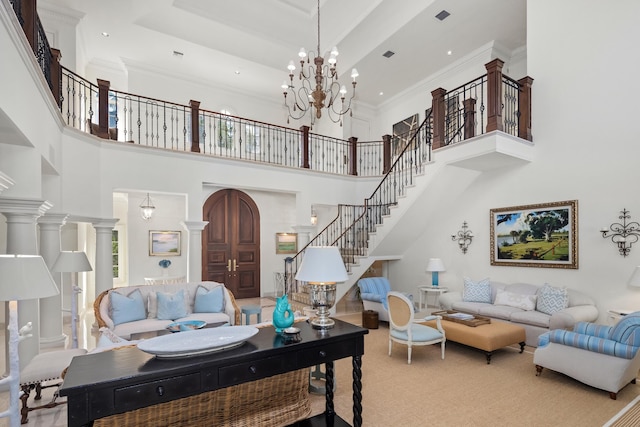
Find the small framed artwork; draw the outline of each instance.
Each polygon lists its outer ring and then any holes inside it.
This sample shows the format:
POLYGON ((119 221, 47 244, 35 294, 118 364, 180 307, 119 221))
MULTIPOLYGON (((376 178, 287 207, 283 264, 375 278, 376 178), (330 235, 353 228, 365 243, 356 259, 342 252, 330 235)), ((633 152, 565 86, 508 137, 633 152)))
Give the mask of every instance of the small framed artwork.
POLYGON ((491 265, 578 269, 577 237, 578 221, 578 205, 577 200, 518 206, 490 210, 490 235, 491 265))
POLYGON ((276 233, 276 254, 297 254, 297 233, 276 233))
POLYGON ((415 114, 393 125, 392 154, 394 156, 401 154, 405 147, 414 135, 419 126, 418 118, 418 114, 415 114))
POLYGON ((149 256, 181 256, 181 231, 149 231, 149 256))

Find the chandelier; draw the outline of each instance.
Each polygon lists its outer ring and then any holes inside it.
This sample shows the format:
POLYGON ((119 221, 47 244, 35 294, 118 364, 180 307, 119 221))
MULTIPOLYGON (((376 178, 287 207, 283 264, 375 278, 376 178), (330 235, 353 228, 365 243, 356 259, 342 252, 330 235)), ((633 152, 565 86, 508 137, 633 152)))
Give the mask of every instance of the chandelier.
POLYGON ((320 55, 320 0, 318 0, 317 5, 318 24, 317 29, 318 38, 317 51, 307 51, 302 47, 299 52, 300 68, 299 76, 300 84, 297 88, 294 84, 294 73, 296 66, 292 59, 289 63, 288 67, 289 73, 289 84, 285 80, 282 85, 285 104, 288 110, 287 124, 290 118, 296 120, 301 119, 309 113, 311 121, 311 125, 322 116, 322 108, 326 108, 327 114, 334 123, 339 123, 342 127, 342 116, 348 112, 352 115, 351 108, 351 102, 355 95, 358 73, 354 67, 351 73, 353 91, 350 98, 345 102, 347 91, 346 87, 338 83, 337 61, 338 51, 336 46, 327 54, 328 58, 325 65, 325 58, 320 55), (313 64, 310 63, 313 55, 313 64))

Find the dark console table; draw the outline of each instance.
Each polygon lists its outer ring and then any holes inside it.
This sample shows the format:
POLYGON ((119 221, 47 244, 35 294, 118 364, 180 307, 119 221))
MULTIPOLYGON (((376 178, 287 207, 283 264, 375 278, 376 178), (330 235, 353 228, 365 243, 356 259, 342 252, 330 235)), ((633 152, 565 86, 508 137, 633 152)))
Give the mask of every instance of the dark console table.
POLYGON ((275 333, 273 327, 262 328, 256 335, 239 347, 213 354, 179 359, 159 359, 134 347, 75 357, 68 369, 62 386, 59 391, 61 396, 67 396, 68 408, 68 427, 91 426, 94 420, 111 415, 260 379, 324 363, 326 367, 326 409, 324 414, 294 424, 298 426, 349 425, 334 412, 333 398, 334 360, 352 356, 353 382, 353 426, 358 427, 362 426, 361 385, 361 358, 364 353, 364 337, 368 330, 337 320, 335 327, 325 332, 316 331, 306 321, 294 325, 300 328, 300 342, 292 342, 275 333))

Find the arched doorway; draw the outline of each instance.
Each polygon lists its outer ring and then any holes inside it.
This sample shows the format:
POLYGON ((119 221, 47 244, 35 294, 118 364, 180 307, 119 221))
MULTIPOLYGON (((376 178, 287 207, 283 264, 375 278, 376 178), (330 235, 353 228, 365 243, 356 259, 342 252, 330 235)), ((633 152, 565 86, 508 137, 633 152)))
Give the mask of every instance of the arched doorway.
POLYGON ((236 298, 251 298, 260 296, 260 218, 257 206, 250 196, 241 191, 230 189, 224 189, 212 194, 205 203, 203 209, 203 221, 209 221, 203 232, 203 248, 202 279, 224 283, 227 288, 232 291, 236 298))

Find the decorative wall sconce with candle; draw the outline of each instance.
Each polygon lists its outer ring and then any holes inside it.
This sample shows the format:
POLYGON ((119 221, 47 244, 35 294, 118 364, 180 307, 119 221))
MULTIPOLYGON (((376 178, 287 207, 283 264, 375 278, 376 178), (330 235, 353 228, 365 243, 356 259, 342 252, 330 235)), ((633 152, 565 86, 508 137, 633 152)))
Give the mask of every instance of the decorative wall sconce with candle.
POLYGON ((466 254, 468 247, 472 242, 474 236, 473 235, 472 231, 468 229, 467 221, 464 221, 461 229, 455 234, 451 236, 453 241, 457 241, 458 244, 463 253, 466 254))
POLYGON ((624 257, 628 256, 632 245, 638 241, 640 237, 640 224, 637 222, 627 222, 630 218, 629 211, 623 209, 619 218, 623 223, 616 222, 611 224, 608 229, 604 227, 600 230, 603 238, 610 238, 617 246, 620 254, 624 257))

